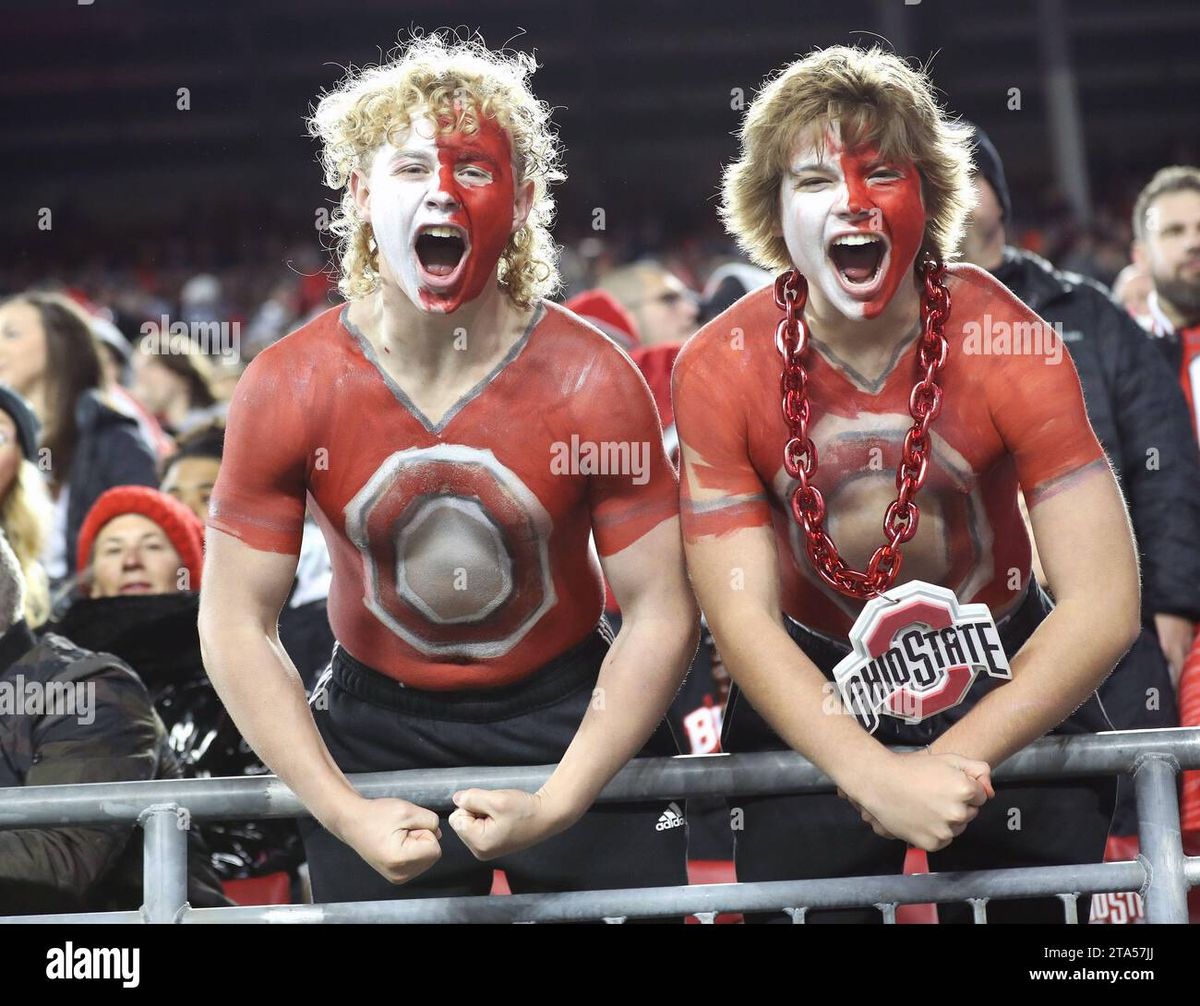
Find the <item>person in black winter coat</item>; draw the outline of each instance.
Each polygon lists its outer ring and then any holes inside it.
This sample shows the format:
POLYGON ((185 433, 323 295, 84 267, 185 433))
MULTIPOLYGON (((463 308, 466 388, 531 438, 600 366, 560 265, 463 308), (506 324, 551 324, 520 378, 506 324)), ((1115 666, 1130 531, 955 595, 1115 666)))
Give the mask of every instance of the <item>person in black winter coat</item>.
MULTIPOLYGON (((144 684, 128 666, 111 654, 89 652, 52 633, 38 640, 23 619, 21 569, 5 538, 0 533, 0 692, 8 692, 8 701, 0 702, 0 788, 182 778, 180 768, 170 749, 164 725, 155 712, 144 684)), ((0 916, 87 911, 129 911, 142 906, 143 840, 134 822, 97 825, 7 828, 0 799, 0 916)), ((231 906, 210 864, 206 849, 194 829, 189 835, 187 897, 192 908, 231 906)))
MULTIPOLYGON (((238 732, 205 673, 198 634, 199 590, 203 566, 202 524, 181 502, 148 487, 131 486, 112 489, 100 498, 82 526, 79 542, 80 596, 49 630, 87 648, 114 654, 130 665, 146 684, 155 708, 168 727, 170 744, 187 777, 235 777, 269 772, 238 732)), ((280 871, 293 872, 304 857, 295 823, 289 819, 258 822, 205 823, 201 829, 211 849, 213 863, 222 879, 241 879, 280 871)))
MULTIPOLYGON (((1059 271, 1035 254, 1006 245, 1005 222, 1012 214, 1001 162, 987 136, 977 131, 977 201, 963 249, 965 259, 990 271, 1043 319, 1057 327, 1079 375, 1091 424, 1110 460, 1129 505, 1141 559, 1144 632, 1099 691, 1103 703, 1118 730, 1178 726, 1176 686, 1200 613, 1200 456, 1184 396, 1163 358, 1144 330, 1115 302, 1104 287, 1085 277, 1059 271)), ((1122 779, 1123 790, 1113 828, 1115 835, 1136 831, 1128 783, 1122 779)))

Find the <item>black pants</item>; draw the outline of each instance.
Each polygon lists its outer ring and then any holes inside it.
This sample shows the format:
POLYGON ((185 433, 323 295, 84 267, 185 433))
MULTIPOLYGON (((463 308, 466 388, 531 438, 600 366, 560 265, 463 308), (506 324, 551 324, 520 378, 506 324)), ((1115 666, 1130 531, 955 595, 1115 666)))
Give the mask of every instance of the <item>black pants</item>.
MULTIPOLYGON (((928 855, 931 871, 953 871, 1071 864, 1102 861, 1115 801, 1116 783, 1114 776, 1056 782, 997 784, 995 798, 987 802, 965 831, 946 848, 928 855)), ((731 798, 731 820, 735 826, 735 863, 739 881, 748 882, 898 874, 902 871, 907 847, 901 840, 879 838, 848 802, 833 794, 731 798)), ((788 748, 734 686, 728 702, 722 741, 726 752, 781 750, 788 748)), ((968 711, 996 682, 980 679, 961 705, 912 725, 885 715, 875 736, 887 745, 928 745, 968 711)), ((1006 653, 1012 657, 1050 611, 1050 600, 1034 585, 1018 608, 997 625, 1006 653)), ((991 922, 1063 922, 1063 904, 1057 897, 988 902, 988 917, 991 922)), ((789 634, 829 678, 837 662, 850 651, 848 646, 820 636, 789 620, 789 634)), ((1053 733, 1072 734, 1113 729, 1095 693, 1053 733)), ((873 909, 809 911, 808 922, 880 923, 882 915, 873 909)), ((972 916, 968 905, 939 905, 941 922, 969 922, 972 916)), ((749 922, 791 922, 782 912, 746 917, 749 922)), ((1076 898, 1080 921, 1087 922, 1090 897, 1076 898)))
MULTIPOLYGON (((340 647, 309 702, 321 735, 343 773, 359 773, 416 769, 557 764, 573 738, 592 698, 600 667, 612 638, 604 625, 583 642, 521 682, 500 688, 440 693, 407 688, 356 660, 340 647)), ((485 863, 477 860, 443 819, 440 861, 408 884, 393 886, 350 848, 310 818, 300 820, 316 902, 330 902, 486 895, 491 888, 493 868, 503 868, 513 893, 686 885, 686 831, 680 801, 661 800, 648 803, 598 804, 570 829, 529 849, 485 863)), ((638 757, 669 757, 680 753, 666 721, 662 722, 638 757)), ((463 789, 475 784, 469 776, 462 777, 463 789)))

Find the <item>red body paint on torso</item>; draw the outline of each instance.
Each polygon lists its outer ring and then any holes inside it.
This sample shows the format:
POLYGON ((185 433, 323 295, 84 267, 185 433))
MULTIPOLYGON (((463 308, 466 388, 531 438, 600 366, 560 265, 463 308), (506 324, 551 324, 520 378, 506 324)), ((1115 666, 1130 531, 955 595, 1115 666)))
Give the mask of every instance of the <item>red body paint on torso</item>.
MULTIPOLYGON (((986 273, 967 265, 950 268, 951 317, 945 328, 952 349, 943 376, 944 406, 931 431, 933 454, 926 483, 917 498, 921 521, 916 537, 905 546, 900 582, 919 578, 954 589, 961 601, 986 603, 1000 616, 1018 600, 1030 577, 1030 545, 1017 503, 1018 483, 1031 493, 1104 456, 1087 420, 1077 376, 1067 353, 1054 365, 1041 356, 969 355, 962 350, 964 323, 1039 320, 986 273)), ((773 524, 779 558, 782 607, 790 616, 817 630, 844 637, 861 606, 822 584, 808 562, 801 533, 786 504, 794 483, 783 470, 782 453, 787 434, 779 403, 780 358, 772 338, 780 314, 768 287, 747 296, 703 328, 681 353, 674 375, 675 416, 682 442, 699 455, 682 473, 682 520, 686 537, 693 541, 750 527, 773 524), (743 332, 744 348, 738 349, 737 331, 743 332)), ((881 541, 885 506, 896 496, 895 475, 903 436, 912 423, 908 403, 915 373, 915 341, 874 391, 863 390, 813 348, 808 354, 811 431, 820 461, 814 484, 824 493, 828 509, 827 529, 848 563, 860 569, 881 541)))
POLYGON ((531 328, 477 393, 468 393, 436 425, 428 422, 371 359, 368 342, 344 327, 334 307, 255 358, 237 388, 230 410, 225 456, 212 498, 209 525, 263 551, 298 553, 306 496, 328 544, 334 570, 328 613, 337 640, 357 659, 409 685, 436 690, 502 685, 520 679, 584 638, 599 621, 603 595, 599 564, 589 549, 589 533, 603 556, 618 552, 678 512, 677 482, 662 448, 658 418, 644 382, 618 348, 561 307, 544 302, 531 328), (646 481, 635 485, 630 475, 555 471, 556 445, 571 444, 573 434, 579 442, 646 444, 646 481))

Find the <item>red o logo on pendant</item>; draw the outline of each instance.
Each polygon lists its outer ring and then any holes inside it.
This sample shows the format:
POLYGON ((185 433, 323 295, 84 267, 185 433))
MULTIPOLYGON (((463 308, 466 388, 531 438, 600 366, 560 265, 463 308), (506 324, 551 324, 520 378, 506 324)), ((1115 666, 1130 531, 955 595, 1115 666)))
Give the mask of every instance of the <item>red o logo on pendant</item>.
MULTIPOLYGON (((957 663, 946 667, 925 687, 903 684, 892 691, 886 702, 887 713, 911 722, 916 722, 960 704, 974 682, 975 670, 964 663, 957 663)), ((883 657, 892 645, 894 637, 910 626, 918 625, 931 630, 940 630, 953 627, 955 623, 948 606, 922 598, 915 598, 907 602, 898 604, 877 620, 873 628, 864 638, 865 649, 871 658, 883 657)))
POLYGON ((953 591, 914 579, 868 601, 848 635, 852 651, 833 668, 833 675, 846 709, 859 717, 870 732, 875 732, 884 714, 915 724, 961 703, 982 671, 992 678, 1011 679, 1011 671, 994 621, 986 603, 960 604, 953 591))

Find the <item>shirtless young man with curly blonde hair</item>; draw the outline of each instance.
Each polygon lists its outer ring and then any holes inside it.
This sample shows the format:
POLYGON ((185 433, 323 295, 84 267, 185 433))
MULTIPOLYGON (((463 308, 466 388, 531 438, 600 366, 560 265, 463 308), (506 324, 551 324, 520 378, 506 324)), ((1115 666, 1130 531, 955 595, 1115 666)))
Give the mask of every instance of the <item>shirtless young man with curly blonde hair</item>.
POLYGON ((603 786, 632 756, 678 753, 663 716, 696 646, 697 616, 683 568, 676 476, 663 448, 653 399, 631 361, 597 330, 544 297, 557 285, 549 186, 562 178, 548 110, 528 89, 534 61, 440 33, 413 41, 389 63, 352 74, 318 103, 311 120, 329 185, 344 192, 332 230, 341 240, 341 288, 349 302, 324 313, 254 358, 231 402, 224 462, 211 501, 201 622, 206 664, 239 727, 261 757, 301 798, 316 820, 301 823, 318 901, 487 894, 495 861, 514 892, 686 884, 686 828, 667 802, 591 807, 603 786), (299 554, 306 499, 324 533, 334 569, 328 609, 338 646, 309 703, 275 632, 299 554), (537 793, 463 787, 443 829, 436 814, 399 799, 364 799, 348 784, 346 773, 551 763, 558 767, 537 793), (602 619, 604 571, 625 619, 614 641, 602 619))

